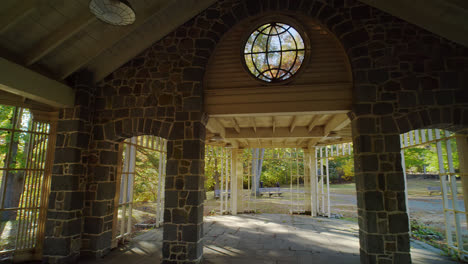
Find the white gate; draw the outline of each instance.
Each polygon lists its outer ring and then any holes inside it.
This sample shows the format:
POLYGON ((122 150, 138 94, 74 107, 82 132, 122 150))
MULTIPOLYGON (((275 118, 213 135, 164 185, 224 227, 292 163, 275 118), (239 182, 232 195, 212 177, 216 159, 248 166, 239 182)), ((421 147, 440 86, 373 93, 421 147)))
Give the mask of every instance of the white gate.
POLYGON ((330 185, 329 180, 330 180, 329 169, 329 159, 332 157, 339 157, 348 156, 352 155, 352 143, 343 143, 334 145, 320 146, 315 148, 315 171, 316 169, 315 177, 317 178, 311 180, 312 198, 312 202, 315 207, 312 211, 312 215, 315 216, 315 212, 317 215, 331 217, 330 189, 330 185))
MULTIPOLYGON (((447 244, 450 249, 458 253, 459 256, 466 259, 468 252, 465 247, 464 240, 468 238, 466 229, 467 223, 465 207, 463 199, 457 199, 459 193, 457 189, 457 175, 461 177, 460 173, 455 172, 451 142, 456 137, 452 132, 436 129, 425 129, 423 130, 415 130, 401 135, 402 163, 403 171, 406 171, 404 159, 404 149, 432 144, 436 143, 439 170, 440 188, 442 195, 442 199, 445 222, 447 244)), ((406 192, 406 199, 408 205, 407 192, 406 192)))
POLYGON ((114 228, 113 235, 114 239, 113 246, 115 247, 119 241, 123 240, 127 237, 132 234, 135 223, 131 222, 134 208, 134 195, 135 181, 139 176, 138 167, 136 163, 137 155, 141 155, 141 152, 151 152, 152 157, 156 159, 158 164, 152 170, 154 174, 145 184, 151 185, 151 189, 156 191, 156 201, 151 200, 148 208, 150 212, 154 212, 154 220, 152 224, 146 224, 149 226, 159 227, 163 222, 164 202, 164 189, 166 170, 166 153, 167 141, 161 138, 153 136, 141 136, 137 137, 133 137, 124 141, 121 145, 121 150, 122 156, 119 175, 117 182, 116 208, 114 214, 114 228))

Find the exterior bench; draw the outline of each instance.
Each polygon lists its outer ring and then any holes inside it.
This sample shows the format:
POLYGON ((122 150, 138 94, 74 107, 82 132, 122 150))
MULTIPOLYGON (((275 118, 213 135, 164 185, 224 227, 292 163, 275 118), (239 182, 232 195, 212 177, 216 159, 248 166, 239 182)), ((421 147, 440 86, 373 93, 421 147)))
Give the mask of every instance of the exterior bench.
POLYGON ((435 186, 437 187, 427 187, 428 192, 429 190, 429 195, 431 195, 433 193, 440 193, 441 191, 441 187, 439 186, 435 186))
MULTIPOLYGON (((215 189, 214 194, 215 199, 219 199, 220 197, 220 190, 216 190, 215 189)), ((230 190, 228 190, 228 198, 230 198, 230 190)))
POLYGON ((270 198, 271 198, 271 196, 276 194, 280 198, 282 193, 280 188, 278 187, 273 187, 271 188, 259 188, 260 194, 263 195, 263 193, 268 193, 270 198))

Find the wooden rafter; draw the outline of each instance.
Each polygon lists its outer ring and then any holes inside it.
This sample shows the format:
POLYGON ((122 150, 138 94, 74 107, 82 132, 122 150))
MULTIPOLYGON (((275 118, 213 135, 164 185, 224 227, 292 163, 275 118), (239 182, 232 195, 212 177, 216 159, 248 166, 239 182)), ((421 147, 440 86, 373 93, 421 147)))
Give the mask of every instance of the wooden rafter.
POLYGON ((333 131, 339 130, 350 124, 351 121, 350 120, 346 115, 340 114, 342 115, 336 115, 331 118, 327 123, 325 126, 324 131, 324 136, 327 137, 331 134, 332 130, 333 131))
POLYGON ((0 14, 0 34, 5 32, 16 24, 29 14, 35 9, 37 2, 36 0, 23 0, 21 1, 16 1, 13 7, 0 14))
POLYGON ((290 126, 290 133, 292 133, 296 125, 297 121, 297 116, 293 116, 292 119, 290 126))
POLYGON ((256 134, 257 130, 256 124, 255 117, 251 117, 250 119, 252 123, 253 129, 256 134))
POLYGON ((313 116, 308 126, 308 131, 312 131, 313 128, 318 124, 319 120, 320 119, 316 116, 313 116))
POLYGON ((121 27, 117 30, 109 31, 109 33, 103 35, 100 41, 99 40, 100 45, 90 46, 82 55, 81 53, 80 59, 68 66, 63 68, 59 74, 60 78, 64 79, 72 73, 79 69, 85 65, 94 58, 106 50, 111 47, 120 40, 124 38, 132 32, 137 29, 145 23, 151 18, 160 10, 166 6, 171 1, 155 1, 153 5, 138 12, 138 16, 136 20, 133 24, 123 27, 121 27))
POLYGON ((220 136, 224 138, 225 136, 225 129, 223 125, 216 119, 218 118, 210 117, 207 123, 207 128, 210 132, 219 134, 220 136))
POLYGON ((57 29, 51 33, 43 39, 34 45, 26 54, 25 64, 30 65, 36 62, 48 54, 60 45, 97 19, 89 10, 87 10, 70 20, 62 26, 57 29))
POLYGON ((316 126, 312 131, 308 131, 307 127, 298 127, 291 133, 287 127, 278 127, 274 134, 271 129, 262 127, 257 128, 257 132, 255 133, 250 129, 244 128, 240 128, 239 131, 231 128, 226 128, 226 139, 232 139, 230 138, 239 139, 245 138, 243 139, 272 138, 320 138, 324 136, 324 126, 316 126))
POLYGON ((274 115, 272 118, 272 129, 273 133, 275 133, 276 123, 276 118, 274 115))
POLYGON ((241 130, 235 117, 232 117, 231 120, 233 124, 233 126, 237 133, 240 133, 241 130))
POLYGON ((18 95, 58 108, 73 106, 75 99, 75 94, 72 88, 62 83, 56 81, 13 62, 10 61, 4 58, 0 58, 0 89, 18 95))

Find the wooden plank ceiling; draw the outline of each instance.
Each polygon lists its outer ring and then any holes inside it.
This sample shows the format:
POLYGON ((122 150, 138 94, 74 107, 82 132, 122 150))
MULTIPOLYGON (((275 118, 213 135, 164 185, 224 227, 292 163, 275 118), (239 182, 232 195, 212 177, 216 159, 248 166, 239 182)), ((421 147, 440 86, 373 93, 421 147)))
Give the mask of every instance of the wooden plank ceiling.
POLYGON ((351 131, 350 120, 346 113, 327 113, 305 114, 288 114, 263 115, 243 115, 211 117, 208 122, 207 129, 206 143, 211 145, 228 146, 246 148, 306 148, 312 146, 342 143, 351 141, 351 131))
MULTIPOLYGON (((217 0, 128 0, 136 11, 137 19, 134 25, 123 27, 114 26, 103 23, 90 14, 88 6, 90 0, 3 0, 0 3, 0 52, 1 56, 57 80, 62 80, 77 70, 87 68, 95 72, 96 80, 100 80, 152 44, 215 2, 217 0)), ((454 0, 410 1, 360 0, 425 28, 466 46, 468 42, 468 23, 466 19, 468 8, 465 0, 454 0), (421 9, 425 12, 413 12, 421 9)))
POLYGON ((135 23, 128 26, 115 26, 104 23, 91 14, 88 7, 90 0, 1 0, 0 5, 0 51, 2 57, 16 63, 34 70, 48 77, 59 81, 64 79, 80 69, 85 68, 91 69, 95 74, 96 81, 100 80, 161 38, 212 4, 216 0, 128 0, 137 14, 135 23))

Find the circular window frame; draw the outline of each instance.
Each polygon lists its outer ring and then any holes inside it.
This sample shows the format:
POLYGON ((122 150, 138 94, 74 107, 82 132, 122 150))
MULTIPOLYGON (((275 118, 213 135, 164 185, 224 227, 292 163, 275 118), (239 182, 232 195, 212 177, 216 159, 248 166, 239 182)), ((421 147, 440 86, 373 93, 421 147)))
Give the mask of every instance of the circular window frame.
POLYGON ((269 16, 263 17, 252 20, 251 22, 254 26, 249 27, 241 40, 240 55, 241 62, 242 66, 250 78, 263 85, 272 86, 279 85, 283 85, 289 83, 293 81, 301 75, 306 67, 309 63, 310 53, 311 48, 310 45, 310 41, 307 32, 301 24, 296 20, 288 16, 284 15, 271 15, 269 16), (275 81, 269 82, 261 79, 253 74, 250 70, 246 64, 245 55, 245 47, 248 40, 253 33, 260 27, 269 23, 281 23, 286 24, 294 28, 298 32, 304 43, 304 58, 298 70, 290 77, 284 80, 275 81))

